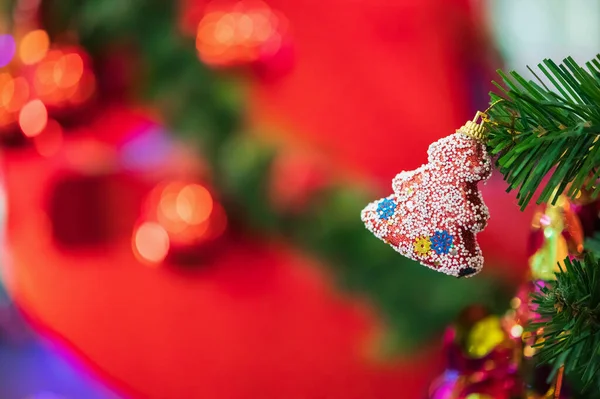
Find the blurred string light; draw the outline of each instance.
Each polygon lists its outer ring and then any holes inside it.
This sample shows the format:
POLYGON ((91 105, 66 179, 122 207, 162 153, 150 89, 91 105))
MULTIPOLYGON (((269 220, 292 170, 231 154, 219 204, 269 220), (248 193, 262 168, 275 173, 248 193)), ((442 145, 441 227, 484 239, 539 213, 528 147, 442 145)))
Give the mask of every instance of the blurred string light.
POLYGON ((197 245, 217 239, 225 232, 227 224, 227 218, 223 207, 215 201, 210 191, 204 186, 200 184, 181 181, 174 181, 157 185, 150 193, 146 202, 142 217, 146 222, 137 227, 134 231, 133 238, 134 253, 138 258, 146 263, 155 264, 162 262, 167 255, 170 246, 184 247, 197 245), (154 250, 150 250, 150 242, 162 242, 154 250), (167 241, 170 245, 164 245, 163 241, 167 241), (140 231, 143 225, 145 230, 140 231), (163 255, 158 255, 166 251, 163 255))
POLYGON ((62 144, 63 130, 55 120, 47 129, 49 115, 70 106, 75 106, 85 103, 96 91, 96 80, 94 74, 86 65, 83 53, 77 48, 51 48, 50 41, 47 32, 38 29, 27 32, 15 46, 17 57, 11 57, 12 64, 17 63, 17 67, 12 68, 13 73, 7 72, 0 73, 0 129, 7 128, 16 123, 23 135, 33 140, 34 146, 41 155, 50 156, 56 153, 62 144), (14 70, 21 73, 15 77, 14 70))
POLYGON ((203 62, 216 66, 226 66, 237 65, 254 62, 277 53, 282 46, 283 36, 287 33, 288 25, 287 20, 280 14, 275 12, 265 3, 258 1, 241 1, 225 8, 217 6, 209 7, 198 25, 196 40, 196 46, 199 56, 203 62))
POLYGON ((65 105, 65 103, 76 104, 84 102, 92 95, 95 88, 95 79, 92 73, 85 69, 84 61, 81 55, 74 51, 66 52, 59 50, 51 50, 35 68, 34 77, 33 81, 36 94, 47 103, 56 106, 65 105))
POLYGON ((6 71, 0 71, 0 134, 18 127, 26 138, 30 139, 35 149, 43 156, 50 156, 57 153, 63 141, 63 130, 59 123, 51 118, 57 112, 63 113, 71 107, 79 106, 90 100, 96 89, 96 80, 85 54, 80 48, 52 45, 48 33, 44 30, 38 28, 37 18, 41 0, 19 0, 15 3, 13 19, 18 22, 19 29, 15 34, 0 34, 0 67, 7 67, 6 71))

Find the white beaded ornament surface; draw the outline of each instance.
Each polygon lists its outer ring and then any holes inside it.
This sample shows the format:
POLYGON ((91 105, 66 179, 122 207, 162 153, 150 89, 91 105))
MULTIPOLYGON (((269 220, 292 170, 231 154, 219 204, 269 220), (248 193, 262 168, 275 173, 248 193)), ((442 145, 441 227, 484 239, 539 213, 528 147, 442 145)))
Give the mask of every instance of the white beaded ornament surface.
POLYGON ((478 182, 488 179, 491 173, 491 162, 484 143, 459 131, 432 144, 428 150, 428 163, 412 171, 404 171, 398 174, 392 182, 393 194, 387 197, 371 203, 362 211, 361 217, 367 228, 401 254, 437 271, 457 277, 473 276, 481 270, 483 265, 483 255, 474 235, 484 229, 489 218, 488 210, 477 187, 478 182))

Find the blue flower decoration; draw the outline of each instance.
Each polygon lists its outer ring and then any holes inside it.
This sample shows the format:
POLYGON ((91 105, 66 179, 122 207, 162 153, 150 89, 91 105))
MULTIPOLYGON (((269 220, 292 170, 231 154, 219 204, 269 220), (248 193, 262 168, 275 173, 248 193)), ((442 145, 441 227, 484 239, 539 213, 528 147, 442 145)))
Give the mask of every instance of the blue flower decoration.
POLYGON ((454 237, 446 231, 436 231, 430 239, 431 243, 431 248, 438 254, 448 254, 452 246, 454 237))
POLYGON ((385 198, 378 203, 377 212, 380 219, 382 219, 386 220, 393 216, 395 210, 397 205, 396 204, 393 200, 386 198, 385 198))

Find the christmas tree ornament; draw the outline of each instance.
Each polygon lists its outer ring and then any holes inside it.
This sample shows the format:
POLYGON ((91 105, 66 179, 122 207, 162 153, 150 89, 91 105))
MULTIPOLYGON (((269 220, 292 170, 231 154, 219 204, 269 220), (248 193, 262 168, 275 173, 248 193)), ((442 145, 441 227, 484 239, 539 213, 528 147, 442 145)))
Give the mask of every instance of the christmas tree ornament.
POLYGON ((578 217, 581 223, 585 237, 591 237, 595 235, 597 231, 600 231, 600 201, 593 195, 597 185, 597 181, 594 181, 589 189, 585 188, 578 192, 575 198, 570 200, 571 208, 578 217))
POLYGON ((489 316, 476 323, 469 332, 466 342, 466 351, 469 356, 473 358, 482 358, 488 355, 500 345, 506 341, 507 336, 505 332, 501 327, 501 322, 499 317, 495 316, 489 316))
POLYGON ((451 370, 447 370, 432 382, 429 388, 428 397, 430 399, 451 399, 456 398, 458 394, 462 389, 464 383, 458 371, 449 369, 451 370))
POLYGON ((600 202, 596 201, 597 202, 586 203, 584 204, 575 202, 571 202, 571 207, 572 211, 576 214, 580 221, 583 231, 584 237, 593 237, 600 229, 600 202))
POLYGON ((367 205, 360 216, 368 229, 403 255, 437 271, 457 277, 473 276, 483 268, 483 257, 475 235, 486 227, 489 214, 477 186, 478 182, 487 180, 491 173, 491 160, 485 145, 486 129, 484 125, 485 114, 478 112, 473 121, 469 121, 455 133, 430 145, 428 152, 428 163, 412 171, 404 171, 397 175, 392 182, 393 194, 367 205), (477 123, 479 116, 483 121, 477 123))
POLYGON ((560 196, 555 205, 549 204, 543 206, 535 214, 531 224, 532 230, 529 241, 529 264, 533 280, 553 280, 555 272, 559 271, 558 264, 563 262, 569 256, 580 256, 583 251, 584 232, 578 216, 574 211, 567 197, 560 196))
MULTIPOLYGON (((502 328, 498 317, 491 315, 486 316, 476 321, 466 320, 463 314, 456 324, 447 329, 445 337, 445 345, 449 360, 447 370, 430 385, 429 394, 429 399, 456 399, 479 398, 507 399, 519 396, 521 388, 517 367, 516 357, 518 345, 510 339, 508 335, 502 328)), ((472 317, 474 308, 469 311, 472 317)))
POLYGON ((504 396, 498 396, 492 392, 513 390, 518 388, 517 368, 518 364, 519 343, 511 340, 507 332, 502 328, 501 320, 498 316, 492 315, 484 308, 472 306, 463 311, 454 324, 447 329, 444 338, 444 345, 447 356, 447 364, 448 370, 454 370, 458 373, 461 386, 453 391, 451 398, 464 398, 470 394, 488 394, 495 398, 504 396))

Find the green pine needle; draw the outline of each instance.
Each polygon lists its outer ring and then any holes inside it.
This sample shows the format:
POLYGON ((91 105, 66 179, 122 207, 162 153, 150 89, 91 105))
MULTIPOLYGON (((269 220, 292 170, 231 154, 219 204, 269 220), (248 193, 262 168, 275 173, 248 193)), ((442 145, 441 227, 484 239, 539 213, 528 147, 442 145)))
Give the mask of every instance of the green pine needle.
POLYGON ((583 261, 566 259, 560 272, 556 273, 556 279, 540 289, 539 293, 533 294, 533 303, 538 306, 536 311, 540 316, 540 321, 532 324, 530 328, 534 331, 543 327, 542 342, 538 344, 540 361, 556 367, 564 364, 566 375, 572 379, 581 381, 584 389, 600 386, 600 263, 594 254, 587 253, 583 261))
MULTIPOLYGON (((540 71, 552 83, 554 90, 549 89, 534 71, 530 69, 539 82, 528 81, 516 72, 512 72, 508 75, 501 72, 502 84, 494 82, 500 94, 491 93, 492 103, 496 103, 488 113, 489 140, 488 144, 491 154, 496 156, 496 165, 509 185, 508 191, 517 190, 518 203, 523 210, 540 189, 537 203, 555 202, 564 191, 571 198, 576 198, 582 189, 591 187, 600 174, 600 142, 596 141, 600 132, 600 54, 596 59, 586 64, 586 68, 579 66, 572 58, 568 58, 559 66, 549 59, 538 65, 540 71)), ((594 189, 593 195, 597 196, 600 192, 600 187, 594 189)))

